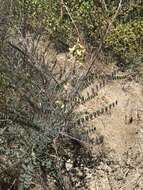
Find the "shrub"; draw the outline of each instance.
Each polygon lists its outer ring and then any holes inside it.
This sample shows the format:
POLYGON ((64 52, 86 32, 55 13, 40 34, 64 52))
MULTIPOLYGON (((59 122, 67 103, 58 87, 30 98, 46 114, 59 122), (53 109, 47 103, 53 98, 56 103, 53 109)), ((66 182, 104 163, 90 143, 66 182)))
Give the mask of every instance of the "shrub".
POLYGON ((81 159, 85 159, 85 154, 90 155, 86 139, 89 139, 88 133, 92 133, 97 129, 94 127, 87 131, 82 128, 83 124, 105 113, 115 107, 118 101, 112 103, 106 107, 89 114, 79 113, 75 111, 77 106, 85 103, 98 95, 97 93, 109 80, 122 79, 115 74, 104 76, 98 76, 97 74, 89 72, 88 74, 82 73, 76 67, 74 71, 75 72, 60 70, 56 62, 48 61, 47 46, 44 51, 38 44, 36 38, 33 42, 30 38, 17 37, 13 39, 8 37, 4 44, 1 55, 0 72, 1 76, 0 91, 3 92, 3 98, 0 105, 0 170, 1 176, 0 180, 2 185, 5 183, 12 183, 12 180, 16 179, 15 187, 19 190, 23 190, 29 188, 32 182, 42 176, 43 182, 47 184, 46 179, 50 177, 54 178, 60 189, 65 189, 65 184, 62 178, 66 160, 74 159, 76 163, 79 155, 81 159), (91 89, 91 93, 87 92, 87 96, 82 96, 81 94, 82 90, 99 78, 103 80, 99 85, 91 89), (78 149, 78 155, 74 156, 78 149), (70 86, 70 88, 64 87, 66 86, 70 86))
POLYGON ((143 53, 142 44, 142 40, 143 26, 143 22, 140 18, 139 20, 135 20, 129 23, 125 24, 121 24, 116 27, 111 33, 108 37, 106 41, 107 46, 111 48, 115 54, 122 58, 124 61, 127 67, 137 64, 142 61, 143 56, 142 51, 143 53))

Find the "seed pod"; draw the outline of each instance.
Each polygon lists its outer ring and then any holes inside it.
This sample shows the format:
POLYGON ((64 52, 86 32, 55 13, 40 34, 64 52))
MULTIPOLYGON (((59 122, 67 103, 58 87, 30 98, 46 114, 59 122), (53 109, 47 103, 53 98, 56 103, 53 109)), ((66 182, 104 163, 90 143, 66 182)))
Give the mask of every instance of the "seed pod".
POLYGON ((106 82, 104 79, 102 82, 103 84, 103 88, 105 86, 106 82))
POLYGON ((86 101, 85 100, 84 96, 82 96, 81 99, 82 102, 86 101))
POLYGON ((98 92, 98 85, 96 85, 96 89, 98 92))
POLYGON ((104 108, 101 108, 101 111, 100 111, 102 115, 104 112, 104 108))
POLYGON ((110 104, 109 107, 110 110, 112 108, 112 104, 110 104))
POLYGON ((91 88, 92 95, 95 95, 95 92, 94 88, 91 88))
POLYGON ((91 113, 89 116, 91 120, 93 119, 94 115, 91 113))
POLYGON ((99 88, 102 88, 102 83, 100 81, 99 86, 99 88))
POLYGON ((90 98, 90 95, 88 91, 87 93, 87 100, 91 99, 90 98))
POLYGON ((108 111, 108 107, 106 105, 105 110, 106 113, 108 111))
POLYGON ((117 74, 115 77, 115 80, 119 79, 118 78, 117 74))
POLYGON ((96 112, 93 112, 93 115, 96 119, 96 112))
POLYGON ((81 118, 81 123, 84 123, 85 119, 83 118, 81 118))
POLYGON ((79 97, 78 102, 75 103, 80 104, 82 103, 81 97, 80 99, 79 97))
POLYGON ((91 83, 93 80, 93 76, 91 75, 87 77, 89 78, 88 84, 92 84, 91 83))
POLYGON ((100 115, 100 111, 98 109, 96 112, 98 116, 100 115))
POLYGON ((96 130, 96 127, 95 127, 91 129, 89 130, 93 132, 96 130))
POLYGON ((89 116, 85 116, 85 120, 88 121, 89 121, 89 116))
POLYGON ((81 120, 79 118, 77 121, 77 125, 80 125, 81 124, 81 120))
POLYGON ((112 72, 111 75, 112 79, 114 76, 114 72, 112 72))

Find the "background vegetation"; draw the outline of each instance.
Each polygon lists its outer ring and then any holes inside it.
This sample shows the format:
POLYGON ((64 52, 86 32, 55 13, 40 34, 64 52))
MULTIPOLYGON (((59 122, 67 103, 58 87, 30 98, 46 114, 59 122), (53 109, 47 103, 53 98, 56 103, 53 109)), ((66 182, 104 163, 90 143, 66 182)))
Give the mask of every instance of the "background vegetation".
MULTIPOLYGON (((65 189, 65 185, 61 176, 68 175, 62 172, 63 166, 65 165, 65 161, 74 157, 74 153, 82 147, 81 152, 88 152, 84 145, 83 140, 85 133, 78 128, 75 129, 75 125, 80 122, 79 117, 74 111, 75 106, 80 103, 80 92, 84 87, 83 83, 92 78, 89 71, 94 63, 95 57, 102 52, 106 57, 111 56, 116 63, 124 68, 134 68, 142 63, 143 53, 142 40, 143 28, 142 1, 137 1, 83 0, 9 0, 1 1, 0 16, 0 115, 0 177, 0 183, 3 189, 8 189, 11 184, 18 190, 28 189, 36 177, 42 176, 43 184, 47 184, 47 179, 43 177, 47 175, 55 180, 60 189, 65 189), (51 56, 46 54, 49 45, 43 48, 44 53, 38 52, 39 45, 39 41, 45 41, 45 36, 48 41, 53 43, 58 52, 70 51, 80 63, 89 62, 89 68, 84 74, 76 73, 76 69, 66 72, 58 68, 56 61, 47 59, 51 56), (84 55, 90 55, 92 59, 91 63, 84 55), (67 90, 68 84, 72 90, 67 90), (15 183, 12 182, 16 179, 15 183)), ((87 159, 83 162, 87 164, 87 159)), ((96 95, 93 93, 92 98, 96 95)))
MULTIPOLYGON (((11 6, 11 9, 9 13, 13 17, 12 20, 13 24, 12 28, 18 29, 21 28, 23 34, 28 31, 32 33, 35 31, 40 32, 45 31, 48 33, 50 40, 52 40, 60 51, 67 50, 69 46, 73 46, 76 42, 79 37, 81 43, 88 47, 88 48, 97 50, 101 42, 102 44, 102 50, 106 52, 111 52, 121 61, 127 66, 133 65, 141 62, 142 56, 142 24, 143 10, 142 1, 138 0, 117 1, 103 0, 92 0, 88 1, 80 0, 65 1, 61 0, 52 1, 42 0, 26 0, 20 1, 14 0, 11 6)), ((8 4, 5 0, 6 7, 8 4)))

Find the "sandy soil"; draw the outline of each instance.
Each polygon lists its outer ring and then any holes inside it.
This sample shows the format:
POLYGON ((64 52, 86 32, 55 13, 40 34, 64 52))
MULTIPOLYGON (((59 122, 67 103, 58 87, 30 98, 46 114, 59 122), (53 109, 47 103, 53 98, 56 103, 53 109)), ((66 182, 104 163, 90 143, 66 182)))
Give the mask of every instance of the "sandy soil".
MULTIPOLYGON (((108 84, 99 91, 98 96, 82 105, 78 106, 76 112, 82 112, 86 111, 89 112, 93 112, 104 106, 116 101, 118 101, 118 105, 112 110, 101 116, 89 122, 85 123, 84 128, 86 130, 96 127, 96 131, 89 134, 90 138, 92 138, 94 143, 91 146, 92 152, 95 158, 98 153, 98 151, 102 151, 105 155, 97 167, 94 167, 86 172, 85 185, 76 189, 89 190, 143 190, 143 86, 141 81, 129 80, 125 79, 123 80, 118 80, 109 82, 108 84), (101 144, 96 143, 101 134, 105 138, 101 144)), ((111 73, 114 66, 105 65, 99 62, 97 62, 95 66, 96 71, 103 72, 107 74, 111 73)), ((86 96, 87 92, 91 92, 91 88, 100 82, 101 81, 97 81, 84 90, 82 94, 86 96)), ((128 74, 119 72, 119 75, 123 75, 128 74)))
MULTIPOLYGON (((89 136, 96 140, 97 136, 102 135, 104 136, 104 142, 100 145, 93 144, 92 151, 96 153, 98 145, 101 149, 106 152, 106 159, 101 162, 99 166, 91 171, 87 175, 87 188, 90 190, 114 190, 118 189, 127 190, 139 190, 143 189, 143 124, 143 90, 142 85, 136 82, 132 81, 123 80, 121 81, 113 81, 100 90, 99 96, 79 107, 77 111, 85 111, 92 112, 105 105, 113 102, 118 99, 118 105, 110 112, 102 116, 87 123, 85 129, 87 130, 92 127, 96 127, 96 131, 89 136)), ((82 93, 84 94, 91 89, 89 87, 82 93)))
MULTIPOLYGON (((96 131, 89 134, 90 138, 92 138, 94 143, 91 146, 92 153, 96 156, 98 153, 98 151, 102 151, 105 155, 100 161, 98 166, 96 166, 91 169, 86 168, 86 175, 84 183, 86 185, 82 185, 76 188, 82 190, 143 190, 143 87, 141 82, 136 82, 133 80, 125 80, 127 79, 118 81, 120 80, 110 82, 104 87, 99 91, 99 95, 93 99, 84 104, 79 106, 76 111, 78 112, 82 111, 93 112, 104 106, 109 104, 117 100, 118 104, 117 106, 107 113, 89 122, 85 123, 84 128, 86 130, 96 127, 96 131), (97 139, 101 134, 104 138, 103 142, 98 144, 97 139)), ((57 56, 58 65, 63 65, 66 60, 65 55, 62 54, 57 56)), ((83 95, 86 95, 88 91, 91 91, 91 87, 93 87, 100 81, 97 81, 82 92, 83 95)), ((103 64, 99 64, 100 70, 105 69, 100 67, 103 64)), ((108 69, 106 65, 107 72, 112 70, 110 68, 108 69)), ((124 72, 119 74, 125 74, 124 72)))

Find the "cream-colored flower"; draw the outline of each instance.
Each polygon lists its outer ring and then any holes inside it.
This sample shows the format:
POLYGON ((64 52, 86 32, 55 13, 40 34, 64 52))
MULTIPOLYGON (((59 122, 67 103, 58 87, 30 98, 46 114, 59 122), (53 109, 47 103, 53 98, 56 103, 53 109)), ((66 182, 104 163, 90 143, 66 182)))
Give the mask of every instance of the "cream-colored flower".
POLYGON ((54 103, 56 103, 56 105, 63 109, 65 105, 64 105, 63 101, 59 100, 58 100, 54 103))

